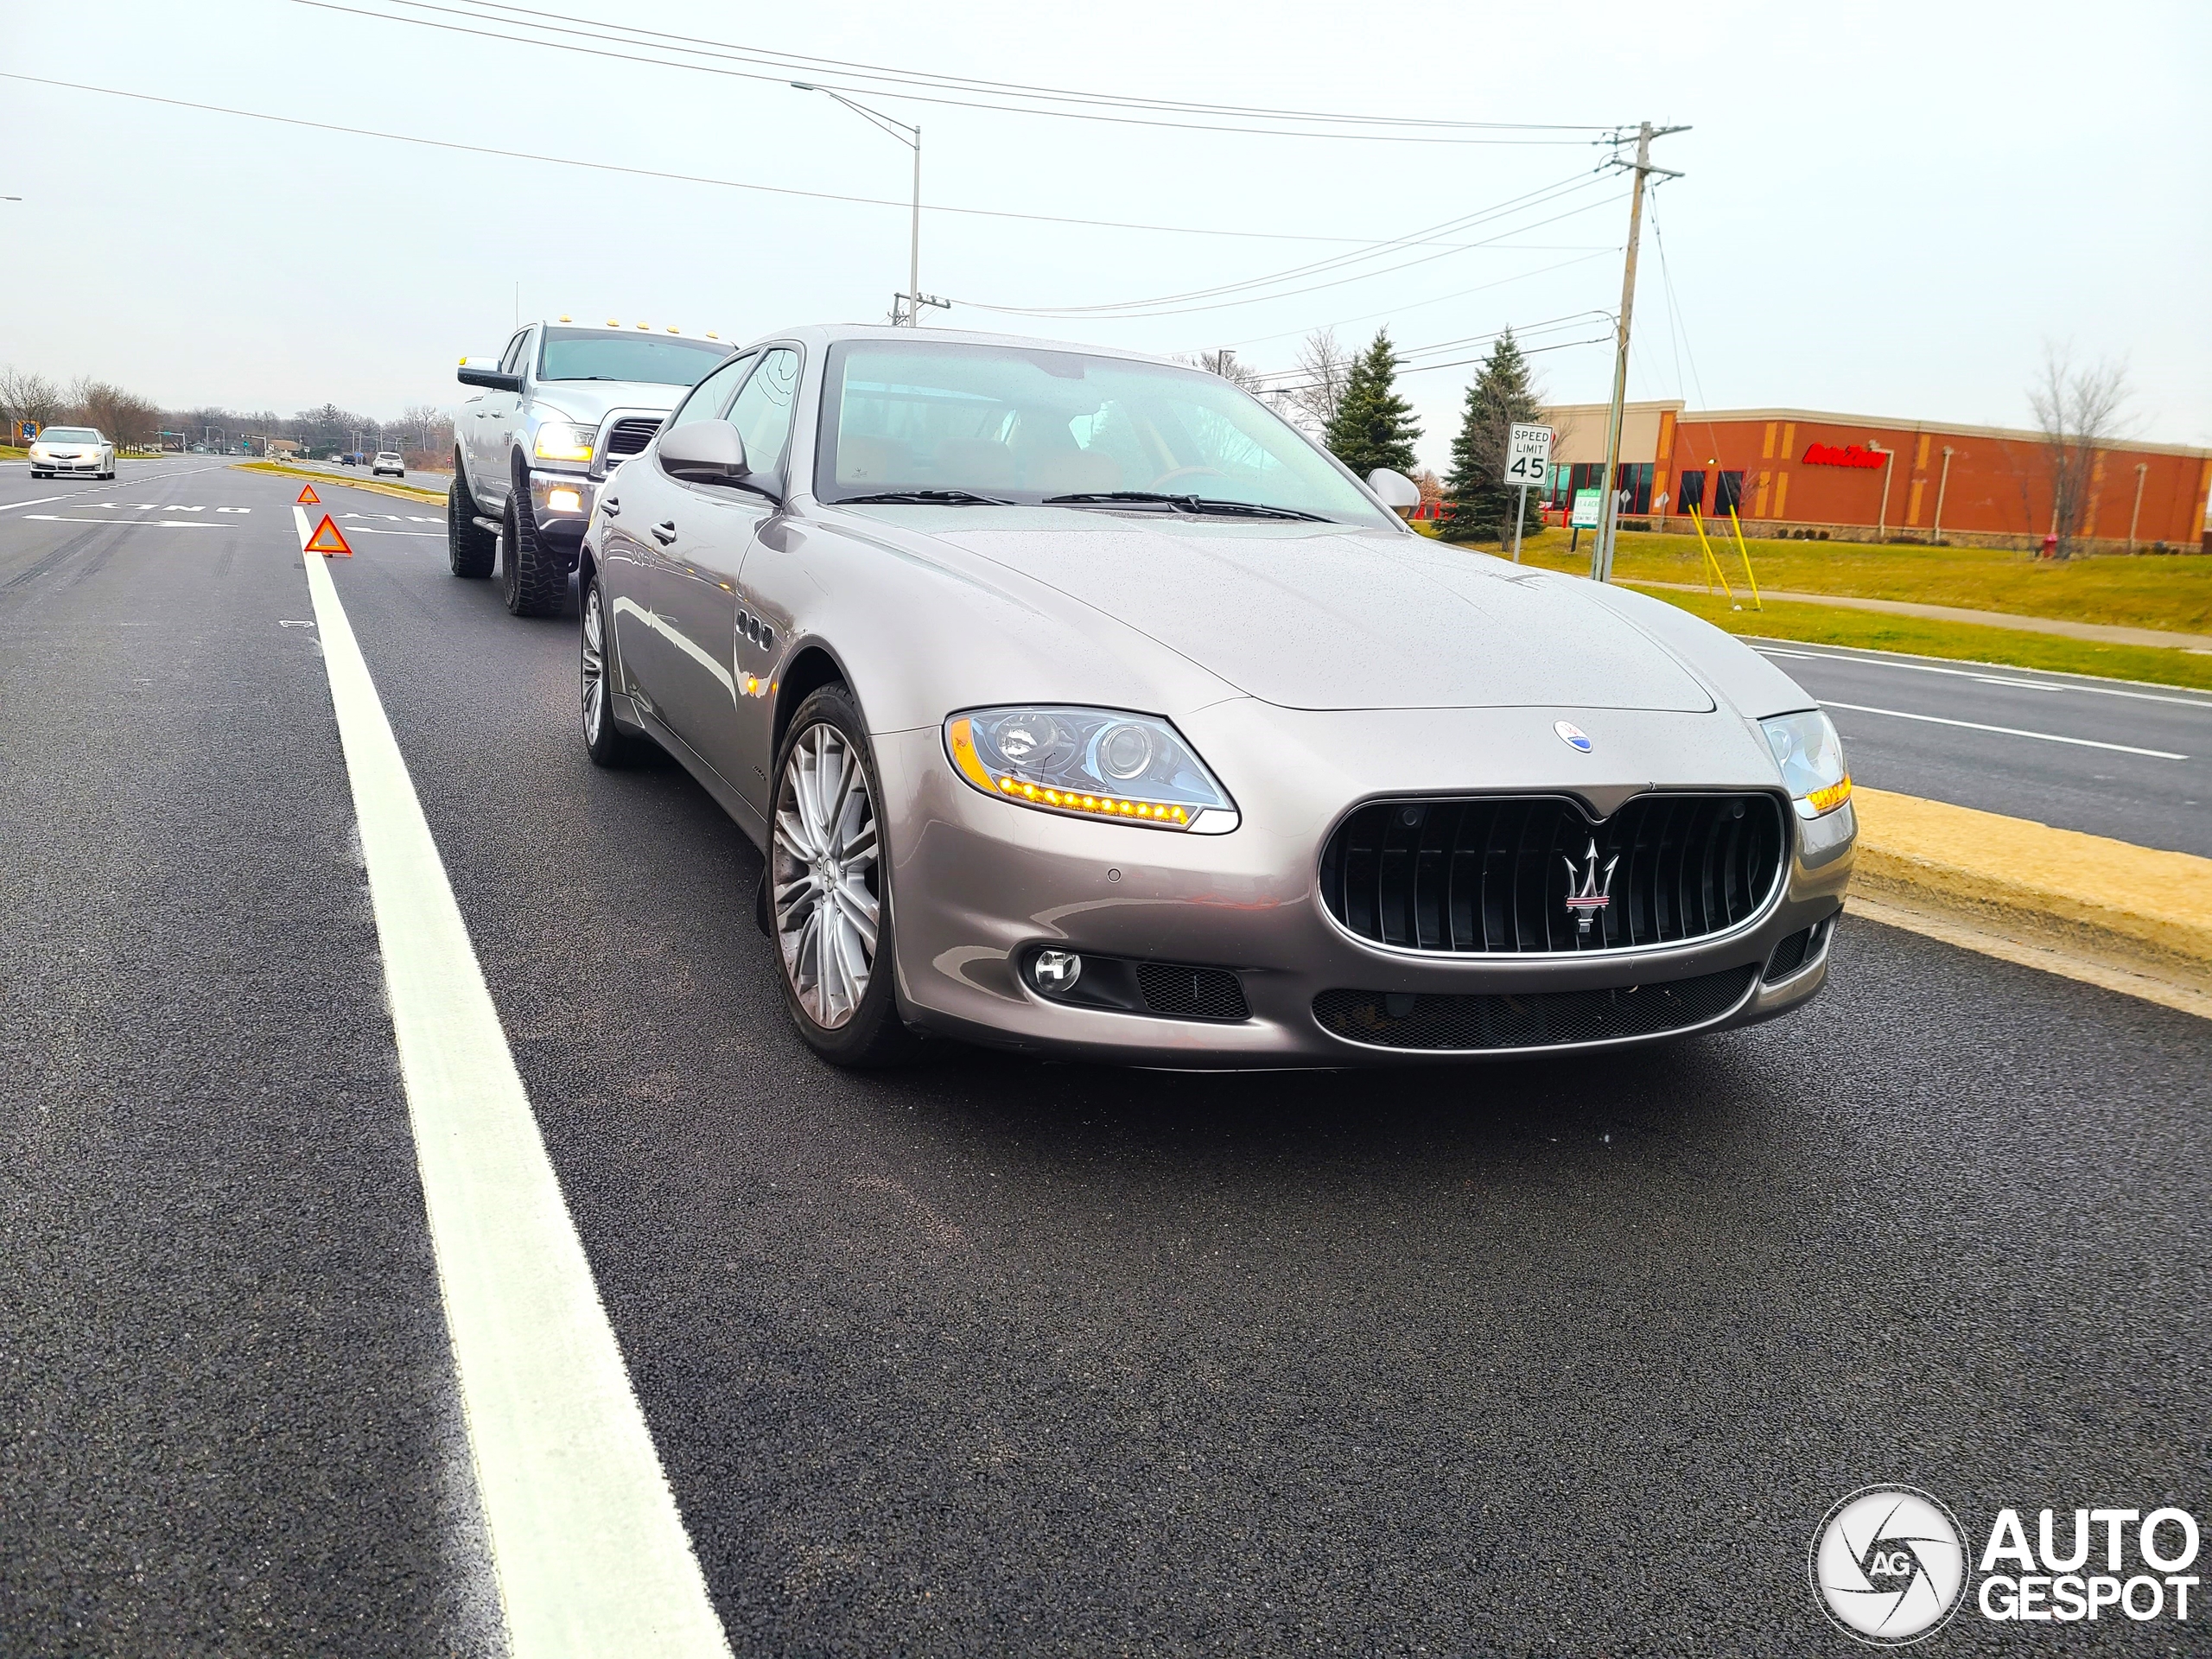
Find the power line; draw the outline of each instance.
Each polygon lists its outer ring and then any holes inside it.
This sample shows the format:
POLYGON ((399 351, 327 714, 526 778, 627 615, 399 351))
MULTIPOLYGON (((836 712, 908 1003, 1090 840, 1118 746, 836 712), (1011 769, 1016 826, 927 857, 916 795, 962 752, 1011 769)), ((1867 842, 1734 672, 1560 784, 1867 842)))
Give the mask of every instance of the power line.
MULTIPOLYGON (((1132 125, 1348 142, 1465 145, 1580 146, 1605 140, 1475 136, 1446 137, 1420 133, 1315 131, 1118 115, 1087 109, 1056 109, 866 85, 848 85, 839 90, 947 106, 1132 125)), ((613 61, 632 62, 757 82, 787 83, 787 74, 771 71, 760 73, 613 50, 604 46, 584 45, 421 17, 403 16, 326 0, 289 0, 292 3, 397 25, 493 40, 613 61)), ((404 3, 481 22, 506 22, 448 7, 426 5, 423 0, 400 0, 404 3)))
MULTIPOLYGON (((434 149, 669 181, 711 186, 783 196, 910 210, 910 201, 812 190, 554 156, 539 151, 525 152, 314 120, 2 71, 1 79, 262 122, 434 149)), ((1099 219, 928 203, 924 204, 927 213, 1169 234, 1375 245, 1370 239, 1099 219)))
MULTIPOLYGON (((613 35, 667 49, 810 71, 833 70, 859 78, 1019 98, 1101 105, 1113 107, 1254 119, 1287 120, 1452 130, 1615 133, 1618 126, 1611 124, 1469 121, 1249 106, 1095 92, 920 71, 779 51, 743 43, 652 29, 485 0, 461 0, 472 13, 506 14, 533 27, 602 39, 613 35), (582 24, 583 29, 561 29, 559 24, 582 24)), ((410 9, 453 12, 454 8, 427 3, 427 0, 391 0, 410 9)))
MULTIPOLYGON (((1089 311, 1071 312, 1062 308, 1009 307, 966 300, 956 301, 976 309, 1007 315, 1050 318, 1074 315, 1090 320, 1116 321, 1141 320, 1235 308, 1325 290, 1424 264, 1452 253, 1485 246, 1487 243, 1477 242, 1389 266, 1301 288, 1189 306, 1171 307, 1155 310, 1119 313, 1103 320, 1089 311)), ((1546 219, 1501 233, 1497 240, 1618 202, 1617 196, 1575 207, 1546 219)))

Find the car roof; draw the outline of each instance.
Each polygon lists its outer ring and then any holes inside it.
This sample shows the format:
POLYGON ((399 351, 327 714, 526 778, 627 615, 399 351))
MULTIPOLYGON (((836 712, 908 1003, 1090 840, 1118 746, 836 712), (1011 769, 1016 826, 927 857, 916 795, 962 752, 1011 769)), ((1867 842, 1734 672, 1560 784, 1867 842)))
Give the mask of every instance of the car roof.
POLYGON ((1166 356, 1087 342, 925 326, 918 329, 885 324, 849 323, 822 323, 791 327, 763 334, 745 343, 748 347, 785 339, 826 345, 856 340, 922 340, 963 344, 1006 346, 1030 349, 1046 349, 1190 368, 1166 356))

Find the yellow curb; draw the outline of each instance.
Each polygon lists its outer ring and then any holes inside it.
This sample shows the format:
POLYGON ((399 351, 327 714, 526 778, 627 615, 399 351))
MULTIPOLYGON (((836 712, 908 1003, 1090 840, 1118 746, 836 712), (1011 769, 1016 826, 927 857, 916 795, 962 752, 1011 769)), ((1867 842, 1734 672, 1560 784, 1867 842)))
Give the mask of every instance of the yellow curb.
POLYGON ((2212 861, 1916 798, 1860 788, 1853 796, 1860 826, 1853 887, 1855 907, 1885 906, 1901 915, 1942 918, 1956 931, 2011 943, 2012 961, 2060 956, 2096 971, 2094 982, 2142 995, 2134 982, 2150 981, 2171 988, 2181 1000, 2150 999, 2212 1014, 2212 861))
POLYGON ((447 497, 437 493, 372 480, 336 477, 325 473, 264 462, 235 463, 236 469, 270 474, 306 479, 320 484, 328 484, 394 496, 403 499, 443 504, 447 497))

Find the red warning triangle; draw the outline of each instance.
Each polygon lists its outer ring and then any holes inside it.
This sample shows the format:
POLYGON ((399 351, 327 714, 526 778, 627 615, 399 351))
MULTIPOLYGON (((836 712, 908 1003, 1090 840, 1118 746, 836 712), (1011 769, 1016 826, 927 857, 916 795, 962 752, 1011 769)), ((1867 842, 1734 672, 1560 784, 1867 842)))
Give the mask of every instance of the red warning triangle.
POLYGON ((320 499, 310 485, 304 485, 296 500, 296 505, 320 505, 320 499))
POLYGON ((353 550, 329 516, 326 514, 304 545, 304 551, 319 552, 327 556, 353 556, 353 550))

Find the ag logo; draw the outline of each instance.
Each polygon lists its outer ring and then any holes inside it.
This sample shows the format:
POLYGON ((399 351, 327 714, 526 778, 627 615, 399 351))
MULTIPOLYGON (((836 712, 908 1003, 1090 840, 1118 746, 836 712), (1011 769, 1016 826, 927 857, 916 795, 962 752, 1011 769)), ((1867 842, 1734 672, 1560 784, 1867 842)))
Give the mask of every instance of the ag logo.
POLYGON ((1936 1631, 1957 1610, 1966 1588, 1967 1562, 1959 1526, 1946 1507, 1931 1495, 1908 1486, 1867 1487, 1847 1496, 1830 1510, 1814 1535, 1808 1563, 1815 1593, 1833 1621, 1854 1638, 1875 1646, 1895 1647, 1916 1643, 1936 1631))

